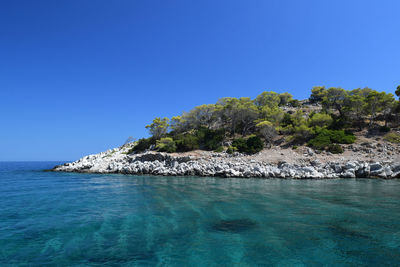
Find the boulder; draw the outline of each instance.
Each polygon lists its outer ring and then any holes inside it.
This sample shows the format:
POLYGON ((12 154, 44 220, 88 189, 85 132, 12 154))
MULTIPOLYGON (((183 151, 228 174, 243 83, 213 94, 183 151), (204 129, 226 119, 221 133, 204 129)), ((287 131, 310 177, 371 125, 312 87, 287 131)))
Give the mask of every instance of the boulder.
POLYGON ((340 173, 340 177, 345 178, 356 178, 356 175, 354 170, 352 169, 348 169, 350 170, 347 170, 341 174, 340 173))
POLYGON ((392 171, 395 172, 400 172, 400 164, 392 166, 392 171))
POLYGON ((356 169, 358 166, 359 165, 358 162, 352 162, 350 161, 349 163, 348 161, 344 167, 344 169, 348 170, 349 169, 356 169))
POLYGON ((310 166, 308 167, 303 167, 302 170, 306 173, 312 173, 316 172, 314 168, 310 166))
POLYGON ((377 171, 381 169, 382 169, 382 165, 378 162, 376 163, 374 163, 370 164, 370 171, 372 172, 377 171))

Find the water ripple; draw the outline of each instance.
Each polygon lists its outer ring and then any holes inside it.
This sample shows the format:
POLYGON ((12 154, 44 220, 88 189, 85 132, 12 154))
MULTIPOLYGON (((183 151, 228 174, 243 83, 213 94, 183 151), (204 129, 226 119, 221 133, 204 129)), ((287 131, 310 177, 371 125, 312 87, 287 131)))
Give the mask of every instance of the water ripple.
POLYGON ((189 177, 162 177, 86 174, 41 172, 59 163, 49 162, 35 163, 0 163, 0 266, 159 266, 319 266, 323 265, 376 266, 398 266, 400 261, 400 180, 389 181, 366 179, 302 181, 294 180, 228 179, 189 177))

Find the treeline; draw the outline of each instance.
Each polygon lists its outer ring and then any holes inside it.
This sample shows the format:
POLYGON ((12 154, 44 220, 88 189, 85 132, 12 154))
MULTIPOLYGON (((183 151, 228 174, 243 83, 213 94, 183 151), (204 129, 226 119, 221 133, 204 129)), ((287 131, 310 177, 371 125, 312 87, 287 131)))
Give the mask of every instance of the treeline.
MULTIPOLYGON (((399 126, 400 117, 400 104, 391 93, 379 92, 368 88, 349 90, 338 88, 313 87, 309 99, 301 101, 294 99, 290 93, 263 92, 254 99, 248 97, 236 98, 227 97, 220 99, 217 103, 198 106, 190 111, 171 118, 155 118, 152 123, 146 126, 153 137, 140 139, 130 152, 140 152, 150 149, 168 152, 184 152, 198 149, 233 152, 238 151, 244 153, 255 153, 263 149, 265 145, 269 147, 279 142, 296 147, 305 143, 318 150, 327 150, 334 153, 339 153, 343 151, 340 145, 352 143, 356 140, 353 132, 366 129, 370 132, 389 132, 391 128, 399 126)), ((396 95, 400 97, 400 85, 396 91, 396 95)))

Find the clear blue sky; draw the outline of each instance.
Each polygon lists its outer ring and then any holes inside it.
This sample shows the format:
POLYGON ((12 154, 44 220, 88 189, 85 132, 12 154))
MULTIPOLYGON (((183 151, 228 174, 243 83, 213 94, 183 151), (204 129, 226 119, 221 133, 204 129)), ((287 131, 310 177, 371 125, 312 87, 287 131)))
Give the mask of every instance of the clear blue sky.
POLYGON ((156 116, 174 116, 199 104, 214 103, 221 97, 255 97, 264 90, 287 91, 299 99, 308 98, 311 87, 316 85, 337 86, 350 89, 367 86, 380 91, 393 92, 400 82, 400 1, 375 0, 315 1, 256 0, 142 1, 127 0, 111 1, 96 0, 36 1, 5 0, 0 2, 0 160, 74 160, 86 154, 96 153, 122 144, 129 135, 137 138, 148 135, 144 126, 156 116))

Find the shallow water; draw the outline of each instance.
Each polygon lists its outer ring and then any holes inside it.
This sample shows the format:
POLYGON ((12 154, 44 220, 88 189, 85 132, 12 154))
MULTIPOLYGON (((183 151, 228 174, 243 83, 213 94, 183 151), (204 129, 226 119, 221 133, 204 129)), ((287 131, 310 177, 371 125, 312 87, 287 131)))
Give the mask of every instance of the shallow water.
POLYGON ((165 177, 56 173, 40 171, 55 166, 55 162, 17 163, 4 163, 0 164, 0 266, 102 266, 261 266, 265 265, 288 266, 396 266, 400 265, 400 180, 351 179, 347 180, 282 180, 201 178, 197 177, 165 177))

